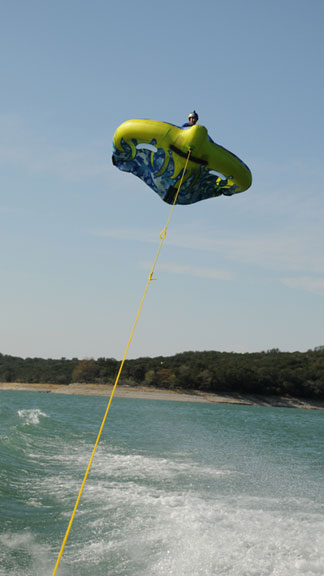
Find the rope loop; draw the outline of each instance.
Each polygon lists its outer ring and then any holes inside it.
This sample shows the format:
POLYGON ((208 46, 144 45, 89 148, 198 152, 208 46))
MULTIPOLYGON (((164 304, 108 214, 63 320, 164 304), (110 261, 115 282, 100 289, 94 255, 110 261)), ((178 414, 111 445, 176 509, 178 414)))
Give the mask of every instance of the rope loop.
POLYGON ((160 235, 160 239, 163 240, 166 238, 167 227, 163 227, 165 228, 161 231, 160 235))

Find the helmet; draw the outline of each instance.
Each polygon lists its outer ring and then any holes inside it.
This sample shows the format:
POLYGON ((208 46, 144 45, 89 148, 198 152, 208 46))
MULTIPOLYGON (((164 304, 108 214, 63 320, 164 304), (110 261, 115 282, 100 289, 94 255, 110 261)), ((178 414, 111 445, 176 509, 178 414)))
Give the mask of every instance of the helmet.
POLYGON ((195 110, 188 115, 188 119, 193 118, 195 118, 197 122, 199 118, 197 112, 195 110))

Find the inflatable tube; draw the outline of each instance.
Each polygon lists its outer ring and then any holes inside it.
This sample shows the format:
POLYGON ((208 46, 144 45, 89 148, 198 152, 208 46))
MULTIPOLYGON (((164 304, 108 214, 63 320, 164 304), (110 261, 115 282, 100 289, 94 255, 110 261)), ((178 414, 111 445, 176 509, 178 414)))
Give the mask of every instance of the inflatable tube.
POLYGON ((121 170, 132 173, 141 179, 148 185, 166 202, 172 203, 180 181, 189 149, 191 153, 189 162, 176 204, 191 204, 206 199, 223 195, 229 196, 246 190, 251 186, 252 176, 248 167, 235 155, 213 141, 209 136, 206 127, 198 125, 186 128, 180 128, 171 124, 157 121, 133 119, 125 122, 118 127, 113 137, 113 164, 121 170))

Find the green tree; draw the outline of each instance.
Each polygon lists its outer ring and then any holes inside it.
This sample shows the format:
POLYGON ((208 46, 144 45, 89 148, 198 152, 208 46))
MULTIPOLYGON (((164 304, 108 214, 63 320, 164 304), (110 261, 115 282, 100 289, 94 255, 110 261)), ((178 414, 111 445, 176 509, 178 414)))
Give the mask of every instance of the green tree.
POLYGON ((86 383, 95 382, 97 376, 99 371, 98 366, 95 360, 89 359, 91 360, 84 360, 80 361, 74 369, 72 373, 72 381, 75 382, 86 383))

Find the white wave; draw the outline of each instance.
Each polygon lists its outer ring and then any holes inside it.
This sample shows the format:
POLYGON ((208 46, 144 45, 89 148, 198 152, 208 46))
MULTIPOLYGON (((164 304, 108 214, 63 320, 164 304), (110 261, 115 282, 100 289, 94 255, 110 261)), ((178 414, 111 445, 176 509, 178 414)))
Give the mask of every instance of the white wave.
POLYGON ((179 478, 184 475, 187 478, 199 476, 210 477, 223 476, 237 473, 233 471, 225 468, 210 467, 201 465, 188 459, 180 460, 176 457, 173 460, 172 456, 168 458, 149 456, 134 453, 130 454, 106 453, 103 447, 99 448, 93 464, 93 468, 97 476, 101 476, 106 478, 129 479, 138 480, 143 479, 150 480, 155 479, 159 481, 179 478))
POLYGON ((25 425, 38 425, 40 421, 40 417, 43 417, 48 418, 48 415, 40 410, 41 409, 20 409, 22 410, 18 410, 18 416, 22 419, 23 419, 25 425))
POLYGON ((16 564, 17 555, 24 561, 25 569, 23 574, 37 576, 43 576, 50 573, 50 569, 53 563, 53 559, 49 559, 50 553, 50 547, 45 544, 41 544, 37 542, 35 536, 29 532, 25 531, 17 533, 7 533, 0 536, 0 576, 17 576, 22 573, 19 570, 19 564, 16 564))

